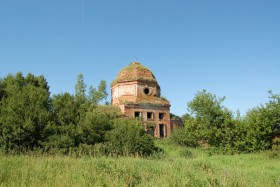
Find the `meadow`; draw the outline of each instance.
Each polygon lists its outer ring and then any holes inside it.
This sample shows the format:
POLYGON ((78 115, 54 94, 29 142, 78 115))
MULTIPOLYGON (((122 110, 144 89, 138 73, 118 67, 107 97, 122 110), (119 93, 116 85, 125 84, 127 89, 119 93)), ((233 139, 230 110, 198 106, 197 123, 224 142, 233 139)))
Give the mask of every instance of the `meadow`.
POLYGON ((146 158, 142 158, 137 156, 117 157, 97 157, 65 155, 45 155, 41 154, 7 155, 1 153, 0 158, 0 186, 162 186, 192 186, 196 187, 203 186, 242 186, 251 187, 280 186, 280 154, 268 151, 251 154, 229 155, 210 155, 207 150, 187 148, 175 145, 167 140, 157 140, 156 144, 164 150, 164 154, 146 158))

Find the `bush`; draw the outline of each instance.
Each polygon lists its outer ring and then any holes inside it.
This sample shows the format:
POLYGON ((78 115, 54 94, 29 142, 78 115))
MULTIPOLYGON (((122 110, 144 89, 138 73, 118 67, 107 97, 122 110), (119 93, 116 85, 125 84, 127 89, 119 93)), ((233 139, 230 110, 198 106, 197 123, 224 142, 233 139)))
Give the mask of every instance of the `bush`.
POLYGON ((74 147, 74 143, 75 143, 73 139, 68 135, 60 134, 62 135, 53 135, 48 137, 48 141, 42 143, 47 150, 50 149, 56 148, 57 149, 68 149, 72 147, 74 147))
POLYGON ((121 118, 123 119, 118 119, 114 120, 113 125, 113 129, 110 131, 106 133, 105 137, 106 143, 105 142, 105 147, 107 154, 118 155, 143 155, 143 156, 152 154, 158 150, 155 146, 154 142, 151 136, 146 133, 143 126, 139 120, 135 119, 127 119, 121 118))
POLYGON ((279 151, 280 151, 280 137, 277 137, 273 139, 272 146, 272 150, 279 151))
POLYGON ((85 119, 82 120, 79 126, 81 132, 80 133, 81 142, 89 145, 93 145, 97 143, 101 143, 105 141, 105 133, 112 129, 111 118, 105 113, 96 109, 92 109, 87 112, 86 115, 85 119))
POLYGON ((180 145, 185 146, 196 147, 197 145, 196 139, 193 135, 193 133, 192 131, 188 131, 188 128, 186 127, 181 127, 183 128, 178 128, 173 131, 171 138, 172 141, 180 145))

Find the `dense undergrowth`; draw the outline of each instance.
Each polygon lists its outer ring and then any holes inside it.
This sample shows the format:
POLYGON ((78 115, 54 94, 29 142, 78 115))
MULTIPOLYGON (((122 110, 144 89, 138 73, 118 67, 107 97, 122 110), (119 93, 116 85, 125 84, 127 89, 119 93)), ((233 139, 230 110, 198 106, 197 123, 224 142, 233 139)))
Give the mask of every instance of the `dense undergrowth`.
POLYGON ((16 76, 9 75, 0 81, 0 186, 196 186, 280 186, 280 143, 279 138, 280 134, 280 95, 275 95, 271 93, 269 102, 248 112, 244 117, 236 116, 221 104, 225 98, 218 98, 214 95, 205 91, 198 92, 193 101, 187 103, 190 113, 182 117, 185 126, 176 130, 171 136, 171 140, 155 140, 145 132, 145 122, 141 119, 132 119, 124 118, 118 107, 99 105, 107 99, 106 85, 105 81, 101 81, 98 88, 91 87, 86 95, 86 86, 83 81, 83 76, 79 74, 74 95, 63 93, 50 96, 48 84, 43 76, 37 77, 29 73, 25 78, 20 72, 16 76))
POLYGON ((223 155, 210 155, 207 150, 182 147, 174 144, 167 140, 156 140, 156 145, 165 151, 158 155, 144 158, 136 155, 132 156, 90 156, 73 154, 65 155, 49 155, 38 153, 40 152, 18 155, 8 155, 1 153, 0 162, 0 186, 196 186, 261 186, 278 186, 280 182, 280 154, 276 152, 267 151, 251 154, 223 155))

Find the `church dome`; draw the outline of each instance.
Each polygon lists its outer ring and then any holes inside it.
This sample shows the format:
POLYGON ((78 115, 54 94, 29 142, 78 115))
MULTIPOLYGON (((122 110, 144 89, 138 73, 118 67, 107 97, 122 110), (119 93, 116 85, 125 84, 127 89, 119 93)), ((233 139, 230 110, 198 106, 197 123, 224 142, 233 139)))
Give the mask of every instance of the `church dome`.
POLYGON ((135 81, 141 81, 157 83, 157 81, 155 77, 151 71, 146 67, 144 66, 139 62, 132 62, 127 66, 122 69, 119 73, 116 78, 112 83, 111 86, 113 86, 118 83, 128 82, 135 81))

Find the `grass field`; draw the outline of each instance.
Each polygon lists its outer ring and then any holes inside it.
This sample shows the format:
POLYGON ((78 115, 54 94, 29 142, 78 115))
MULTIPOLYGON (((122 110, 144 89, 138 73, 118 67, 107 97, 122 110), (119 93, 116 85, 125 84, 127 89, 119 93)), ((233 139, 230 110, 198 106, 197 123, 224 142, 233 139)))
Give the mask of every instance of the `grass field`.
POLYGON ((121 157, 117 158, 109 157, 82 157, 76 158, 72 156, 66 156, 20 155, 15 156, 0 154, 0 186, 162 186, 192 186, 196 187, 203 186, 242 186, 246 187, 253 186, 258 186, 262 187, 269 186, 280 186, 280 156, 269 152, 229 156, 219 155, 209 156, 206 151, 199 149, 189 149, 177 146, 167 141, 157 140, 156 144, 165 150, 166 154, 161 157, 157 158, 121 157))

